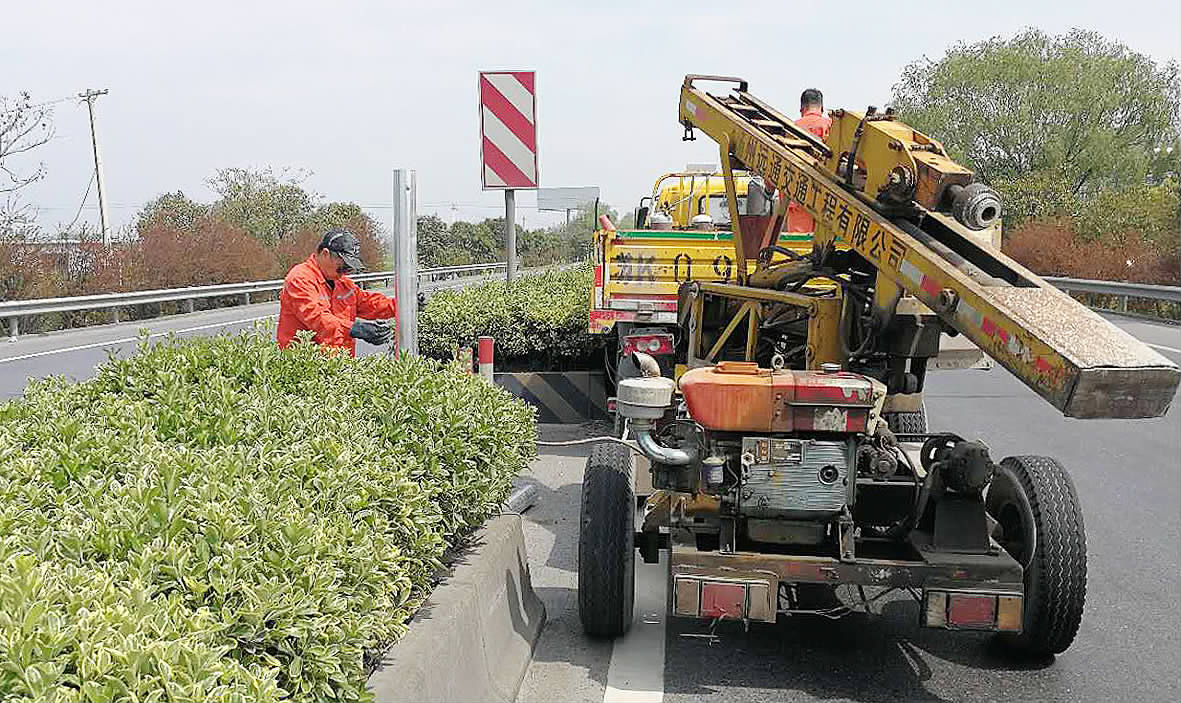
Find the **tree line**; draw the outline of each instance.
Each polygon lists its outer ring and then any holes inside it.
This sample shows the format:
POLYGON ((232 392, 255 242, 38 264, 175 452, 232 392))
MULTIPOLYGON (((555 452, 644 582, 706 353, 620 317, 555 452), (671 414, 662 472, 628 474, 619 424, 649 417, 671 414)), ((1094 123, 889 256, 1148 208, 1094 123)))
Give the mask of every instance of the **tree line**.
POLYGON ((940 60, 920 59, 908 65, 894 88, 893 103, 904 121, 942 141, 954 157, 999 191, 1005 205, 1004 250, 1040 274, 1181 284, 1181 203, 1178 196, 1178 175, 1181 171, 1178 104, 1181 93, 1176 62, 1161 64, 1097 33, 1077 30, 1056 37, 1031 28, 1011 38, 997 38, 953 47, 940 60))

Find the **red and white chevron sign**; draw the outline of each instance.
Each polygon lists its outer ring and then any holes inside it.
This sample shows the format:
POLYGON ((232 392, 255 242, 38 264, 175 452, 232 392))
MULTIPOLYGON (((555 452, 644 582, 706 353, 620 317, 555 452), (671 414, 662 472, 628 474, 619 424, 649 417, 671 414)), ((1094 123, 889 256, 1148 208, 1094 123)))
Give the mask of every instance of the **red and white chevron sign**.
POLYGON ((479 86, 481 121, 481 148, 482 182, 484 189, 533 189, 538 187, 536 125, 535 73, 531 71, 488 71, 479 73, 479 86))

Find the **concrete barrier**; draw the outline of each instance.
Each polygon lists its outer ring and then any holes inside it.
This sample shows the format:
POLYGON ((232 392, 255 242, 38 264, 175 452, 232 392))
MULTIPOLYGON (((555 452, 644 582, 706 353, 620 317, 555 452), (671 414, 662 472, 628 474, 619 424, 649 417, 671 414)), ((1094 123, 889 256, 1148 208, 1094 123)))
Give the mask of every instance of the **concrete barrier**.
POLYGON ((378 703, 466 701, 514 701, 545 620, 544 606, 532 589, 519 514, 505 514, 487 521, 450 574, 435 589, 411 621, 409 632, 386 652, 367 684, 378 703))
POLYGON ((538 423, 580 423, 595 419, 609 419, 607 408, 607 384, 605 374, 599 371, 494 373, 495 383, 538 408, 538 423))

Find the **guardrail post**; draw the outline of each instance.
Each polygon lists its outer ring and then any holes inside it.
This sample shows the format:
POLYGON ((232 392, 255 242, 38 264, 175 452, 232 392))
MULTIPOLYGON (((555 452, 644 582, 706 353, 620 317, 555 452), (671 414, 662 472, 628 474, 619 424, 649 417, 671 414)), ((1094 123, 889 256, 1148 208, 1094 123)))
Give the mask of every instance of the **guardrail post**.
POLYGON ((112 307, 113 317, 113 323, 117 324, 120 322, 119 307, 112 307))
POLYGON ((250 293, 248 292, 244 293, 243 294, 243 304, 246 305, 250 305, 251 302, 250 293))
POLYGON ((12 316, 7 318, 9 341, 15 341, 19 335, 19 317, 15 316, 12 316))
POLYGON ((1126 313, 1128 309, 1128 300, 1129 296, 1125 295, 1121 295, 1119 298, 1119 311, 1126 313))
POLYGON ((195 312, 195 299, 190 298, 185 301, 186 312, 191 313, 195 312))

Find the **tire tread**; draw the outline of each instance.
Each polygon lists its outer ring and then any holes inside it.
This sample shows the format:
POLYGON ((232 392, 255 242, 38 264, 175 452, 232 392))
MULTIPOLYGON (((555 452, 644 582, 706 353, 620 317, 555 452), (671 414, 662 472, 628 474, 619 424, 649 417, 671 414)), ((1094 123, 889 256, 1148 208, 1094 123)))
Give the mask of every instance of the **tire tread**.
POLYGON ((632 482, 630 451, 622 445, 607 442, 593 445, 586 466, 582 488, 578 560, 578 597, 580 618, 587 635, 613 637, 623 634, 630 627, 634 601, 634 491, 632 482))
POLYGON ((1077 635, 1085 603, 1087 575, 1086 540, 1082 514, 1074 485, 1065 469, 1055 460, 1049 457, 1024 455, 1005 458, 1000 465, 1010 470, 1028 499, 1038 528, 1032 567, 1039 569, 1041 580, 1033 603, 1026 603, 1026 608, 1033 607, 1036 619, 1030 632, 1023 633, 1021 640, 1023 647, 1037 654, 1058 654, 1066 650, 1077 635))

